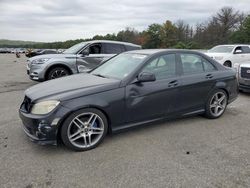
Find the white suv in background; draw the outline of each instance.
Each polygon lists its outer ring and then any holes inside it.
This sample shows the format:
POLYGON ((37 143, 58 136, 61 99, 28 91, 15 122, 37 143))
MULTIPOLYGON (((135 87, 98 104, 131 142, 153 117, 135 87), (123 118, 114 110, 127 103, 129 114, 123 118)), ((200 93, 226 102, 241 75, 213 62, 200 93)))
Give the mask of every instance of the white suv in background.
POLYGON ((223 65, 229 67, 236 67, 243 62, 250 61, 250 49, 249 45, 218 45, 220 46, 216 46, 209 50, 208 51, 206 54, 207 55, 214 59, 223 65))

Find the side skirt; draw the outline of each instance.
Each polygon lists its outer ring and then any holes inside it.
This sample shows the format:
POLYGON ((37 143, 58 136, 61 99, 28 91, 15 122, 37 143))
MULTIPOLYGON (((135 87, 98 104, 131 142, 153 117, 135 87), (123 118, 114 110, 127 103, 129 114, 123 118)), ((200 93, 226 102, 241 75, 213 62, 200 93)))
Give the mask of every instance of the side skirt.
POLYGON ((194 111, 179 115, 171 116, 168 117, 166 116, 161 117, 152 119, 150 120, 143 121, 132 123, 124 124, 120 126, 118 126, 114 128, 112 128, 112 133, 118 133, 124 130, 129 129, 134 127, 138 127, 138 126, 150 124, 161 121, 174 119, 188 117, 188 116, 192 116, 202 114, 205 112, 205 109, 202 109, 194 111))

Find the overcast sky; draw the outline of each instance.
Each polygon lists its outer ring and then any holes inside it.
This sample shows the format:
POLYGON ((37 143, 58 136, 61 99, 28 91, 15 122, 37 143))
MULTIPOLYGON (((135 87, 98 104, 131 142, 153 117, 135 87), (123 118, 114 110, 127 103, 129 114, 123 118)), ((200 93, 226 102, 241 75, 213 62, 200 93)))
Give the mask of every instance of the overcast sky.
POLYGON ((230 6, 238 10, 250 13, 250 0, 161 0, 87 0, 0 0, 0 39, 24 40, 33 41, 58 41, 81 38, 88 38, 98 34, 116 33, 126 27, 132 27, 140 31, 146 28, 149 24, 156 23, 162 23, 167 20, 176 21, 180 19, 192 25, 198 22, 202 22, 206 20, 213 14, 221 8, 225 6, 230 6))

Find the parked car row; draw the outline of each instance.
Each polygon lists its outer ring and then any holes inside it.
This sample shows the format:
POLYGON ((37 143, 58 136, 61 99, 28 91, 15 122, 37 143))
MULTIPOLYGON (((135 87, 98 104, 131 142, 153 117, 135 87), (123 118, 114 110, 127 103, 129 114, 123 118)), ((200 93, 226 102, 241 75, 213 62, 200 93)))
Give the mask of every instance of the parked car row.
POLYGON ((22 48, 0 48, 0 53, 26 53, 26 49, 22 48))
POLYGON ((106 134, 115 132, 132 127, 161 120, 198 114, 202 114, 211 119, 218 118, 225 112, 227 105, 235 100, 238 94, 237 74, 235 70, 224 66, 203 53, 187 50, 140 50, 140 46, 129 43, 106 41, 91 41, 78 44, 66 50, 63 54, 43 55, 35 57, 29 59, 27 70, 31 79, 40 81, 51 80, 36 85, 26 90, 24 99, 19 111, 20 117, 23 123, 23 130, 31 140, 41 144, 57 144, 59 138, 69 148, 79 151, 92 150, 102 142, 106 134), (85 73, 63 77, 64 76, 81 72, 85 73))
POLYGON ((60 53, 56 50, 52 49, 41 49, 37 50, 31 50, 26 52, 26 57, 30 57, 29 58, 40 55, 51 54, 55 54, 60 53))

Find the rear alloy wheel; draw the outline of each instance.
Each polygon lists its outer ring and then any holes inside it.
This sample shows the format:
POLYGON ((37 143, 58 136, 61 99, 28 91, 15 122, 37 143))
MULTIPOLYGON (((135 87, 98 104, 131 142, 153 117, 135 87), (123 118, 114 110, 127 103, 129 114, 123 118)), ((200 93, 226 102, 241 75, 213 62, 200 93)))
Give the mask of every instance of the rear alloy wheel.
POLYGON ((49 71, 48 76, 48 80, 54 79, 62 77, 69 75, 69 71, 63 67, 56 67, 49 71))
POLYGON ((94 148, 99 144, 101 143, 107 132, 107 126, 108 128, 107 120, 104 114, 100 111, 96 109, 94 109, 88 108, 90 109, 85 109, 75 112, 67 118, 67 119, 64 123, 61 130, 61 137, 65 145, 71 149, 78 151, 84 151, 89 150, 94 148))
POLYGON ((228 98, 226 92, 223 90, 217 90, 212 94, 207 102, 206 107, 206 116, 209 118, 213 119, 218 118, 223 115, 227 106, 228 98))

